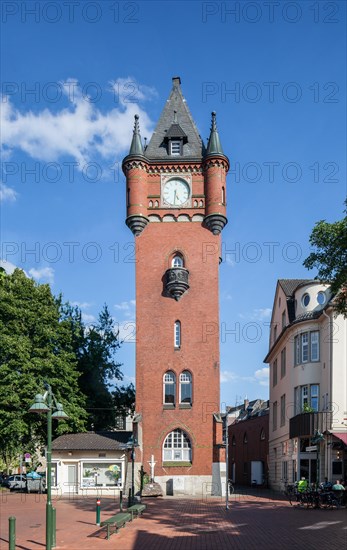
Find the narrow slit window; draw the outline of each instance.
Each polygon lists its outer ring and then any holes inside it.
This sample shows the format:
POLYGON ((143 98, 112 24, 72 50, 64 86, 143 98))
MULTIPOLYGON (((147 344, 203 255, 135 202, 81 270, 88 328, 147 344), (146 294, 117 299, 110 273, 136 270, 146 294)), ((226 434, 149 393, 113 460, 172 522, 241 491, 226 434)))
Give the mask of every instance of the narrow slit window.
POLYGON ((176 321, 174 324, 174 347, 176 348, 180 348, 181 346, 181 325, 180 321, 176 321))

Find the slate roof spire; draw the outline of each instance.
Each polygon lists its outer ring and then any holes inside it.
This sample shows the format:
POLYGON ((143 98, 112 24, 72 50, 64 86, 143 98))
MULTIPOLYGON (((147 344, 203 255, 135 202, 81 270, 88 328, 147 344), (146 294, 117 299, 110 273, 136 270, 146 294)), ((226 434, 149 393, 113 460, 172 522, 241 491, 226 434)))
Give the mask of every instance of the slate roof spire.
POLYGON ((207 149, 206 156, 218 154, 220 155, 224 155, 219 136, 217 128, 216 119, 216 112, 214 111, 210 114, 212 114, 212 118, 210 134, 207 149))
POLYGON ((139 125, 139 115, 136 114, 134 117, 135 120, 134 125, 133 136, 131 145, 129 153, 129 155, 144 155, 144 153, 140 134, 139 125))
POLYGON ((200 136, 181 90, 181 78, 176 76, 172 80, 172 89, 145 152, 145 156, 151 160, 163 160, 182 161, 182 159, 192 159, 200 161, 205 154, 205 149, 202 140, 200 136), (174 138, 180 138, 183 142, 182 154, 176 157, 170 157, 169 151, 167 145, 167 140, 174 138))

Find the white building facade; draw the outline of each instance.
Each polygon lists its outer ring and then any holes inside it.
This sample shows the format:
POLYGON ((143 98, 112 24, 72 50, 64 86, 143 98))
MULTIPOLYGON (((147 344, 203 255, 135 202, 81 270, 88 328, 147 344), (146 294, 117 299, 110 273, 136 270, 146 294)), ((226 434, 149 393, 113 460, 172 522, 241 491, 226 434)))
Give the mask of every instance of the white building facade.
POLYGON ((322 482, 326 476, 330 481, 347 478, 347 336, 347 320, 341 315, 335 317, 331 293, 328 285, 314 280, 282 279, 277 284, 272 314, 269 348, 265 361, 270 366, 269 484, 273 489, 282 490, 286 482, 292 483, 304 476, 311 483, 322 482))

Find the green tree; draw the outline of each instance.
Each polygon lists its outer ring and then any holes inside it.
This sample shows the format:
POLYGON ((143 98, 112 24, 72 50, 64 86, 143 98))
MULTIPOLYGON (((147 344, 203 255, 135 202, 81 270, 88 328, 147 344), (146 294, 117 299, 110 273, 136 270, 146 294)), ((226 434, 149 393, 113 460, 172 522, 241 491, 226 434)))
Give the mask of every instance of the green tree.
POLYGON ((0 390, 0 442, 1 456, 7 467, 19 453, 26 451, 33 452, 37 446, 45 442, 47 425, 45 415, 36 415, 27 412, 37 393, 44 393, 44 380, 50 383, 58 401, 62 403, 70 419, 53 427, 56 435, 66 432, 84 431, 85 427, 86 413, 84 408, 85 399, 78 385, 79 373, 77 369, 77 361, 69 324, 61 318, 59 304, 51 292, 49 285, 39 285, 25 275, 22 270, 17 269, 10 275, 6 274, 3 269, 0 273, 0 374, 1 379, 0 390))
POLYGON ((314 249, 302 264, 309 269, 318 268, 318 273, 316 278, 327 282, 331 284, 331 289, 335 297, 335 310, 336 314, 342 314, 347 318, 347 219, 347 215, 341 220, 333 223, 329 223, 324 220, 317 222, 311 234, 309 242, 314 249))
POLYGON ((86 327, 82 320, 80 311, 78 307, 72 307, 69 303, 61 305, 62 317, 69 324, 80 374, 79 385, 87 400, 86 405, 88 413, 88 427, 99 431, 115 428, 115 416, 124 415, 126 411, 134 408, 134 388, 131 384, 127 386, 117 386, 117 381, 123 380, 123 375, 121 369, 122 364, 116 361, 116 353, 120 347, 119 333, 106 305, 99 314, 98 321, 93 325, 86 327))

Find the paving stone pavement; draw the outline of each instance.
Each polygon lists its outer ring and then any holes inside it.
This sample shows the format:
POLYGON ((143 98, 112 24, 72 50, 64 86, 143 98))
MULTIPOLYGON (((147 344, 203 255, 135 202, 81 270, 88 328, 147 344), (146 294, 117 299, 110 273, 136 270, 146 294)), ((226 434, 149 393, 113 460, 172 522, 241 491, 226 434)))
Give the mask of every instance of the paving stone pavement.
MULTIPOLYGON (((57 511, 57 550, 194 550, 291 550, 298 547, 307 550, 345 550, 347 546, 347 509, 325 510, 299 509, 271 494, 265 495, 244 494, 232 496, 229 510, 225 510, 225 501, 219 498, 152 498, 146 500, 147 509, 141 518, 135 519, 106 541, 105 530, 96 527, 95 497, 58 498, 53 501, 57 511)), ((24 550, 45 549, 45 495, 21 494, 2 492, 0 496, 0 550, 8 550, 8 516, 16 516, 17 549, 24 550)), ((101 498, 101 521, 119 511, 119 502, 109 498, 101 498)))

